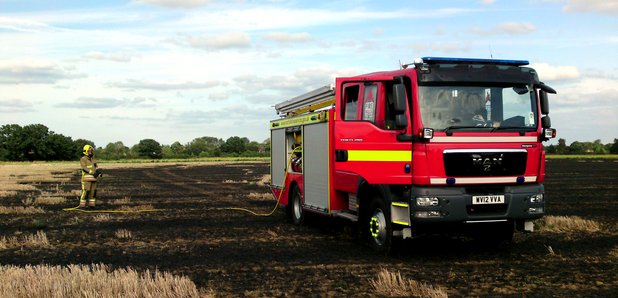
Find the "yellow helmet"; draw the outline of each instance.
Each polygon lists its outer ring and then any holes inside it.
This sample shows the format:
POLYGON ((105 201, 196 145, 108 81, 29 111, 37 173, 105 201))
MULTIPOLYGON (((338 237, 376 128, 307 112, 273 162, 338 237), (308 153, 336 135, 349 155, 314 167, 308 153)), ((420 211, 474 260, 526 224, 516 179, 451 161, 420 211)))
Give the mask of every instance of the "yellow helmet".
POLYGON ((84 145, 83 149, 83 153, 84 155, 88 155, 88 151, 92 148, 89 144, 85 144, 87 145, 84 145))

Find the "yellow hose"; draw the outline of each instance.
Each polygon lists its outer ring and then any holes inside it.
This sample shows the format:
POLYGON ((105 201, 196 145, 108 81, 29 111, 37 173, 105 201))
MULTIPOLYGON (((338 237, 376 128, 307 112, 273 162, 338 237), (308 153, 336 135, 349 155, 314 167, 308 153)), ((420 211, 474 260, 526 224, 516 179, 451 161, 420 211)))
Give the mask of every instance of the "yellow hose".
POLYGON ((277 200, 276 204, 271 212, 267 213, 258 213, 251 210, 245 208, 235 207, 215 208, 218 210, 230 210, 247 212, 253 215, 258 216, 265 216, 263 217, 271 216, 277 209, 280 203, 280 200, 283 193, 285 189, 285 183, 287 179, 288 173, 288 169, 290 166, 293 154, 301 151, 301 147, 296 147, 298 148, 293 149, 288 160, 287 165, 285 169, 283 181, 281 190, 277 198, 277 200))
POLYGON ((129 213, 148 212, 155 212, 164 211, 164 209, 154 209, 134 210, 96 210, 80 209, 79 206, 75 206, 77 207, 68 208, 64 208, 61 210, 66 211, 77 211, 87 213, 129 213))

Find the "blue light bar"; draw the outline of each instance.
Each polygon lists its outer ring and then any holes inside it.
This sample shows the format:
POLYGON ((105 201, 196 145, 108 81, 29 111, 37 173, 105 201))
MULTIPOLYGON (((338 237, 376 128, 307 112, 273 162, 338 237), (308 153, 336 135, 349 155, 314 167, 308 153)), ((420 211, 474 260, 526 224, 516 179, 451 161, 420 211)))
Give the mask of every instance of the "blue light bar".
POLYGON ((529 65, 529 61, 525 60, 516 60, 494 59, 472 58, 460 58, 438 57, 423 57, 422 59, 424 63, 431 64, 438 64, 442 63, 453 64, 486 64, 501 65, 518 66, 522 66, 529 65))

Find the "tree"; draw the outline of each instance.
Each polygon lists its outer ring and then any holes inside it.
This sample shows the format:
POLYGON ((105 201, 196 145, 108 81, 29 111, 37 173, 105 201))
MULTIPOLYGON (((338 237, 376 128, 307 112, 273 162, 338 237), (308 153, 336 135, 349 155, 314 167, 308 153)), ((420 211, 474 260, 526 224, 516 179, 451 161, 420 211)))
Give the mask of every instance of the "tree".
POLYGON ((104 150, 105 154, 103 158, 111 160, 128 158, 130 149, 122 143, 124 142, 118 141, 116 142, 107 144, 104 150))
POLYGON ((0 160, 11 160, 15 161, 34 160, 70 160, 81 155, 81 148, 82 144, 77 148, 73 140, 69 137, 55 133, 42 124, 33 124, 22 127, 15 124, 0 126, 0 160))
POLYGON ((170 145, 170 150, 174 157, 184 157, 185 155, 185 146, 184 146, 179 142, 177 141, 170 145))
POLYGON ((566 144, 566 140, 563 138, 559 138, 558 143, 558 144, 556 147, 556 153, 559 154, 567 154, 569 151, 569 149, 566 144))
POLYGON ((606 154, 608 153, 605 147, 606 146, 602 144, 600 139, 596 139, 591 145, 592 148, 591 149, 594 154, 606 154))
POLYGON ((224 153, 232 153, 239 154, 243 153, 246 149, 246 142, 249 140, 246 138, 241 138, 237 136, 233 136, 233 137, 228 138, 225 143, 220 146, 220 150, 224 153))
POLYGON ((49 129, 45 126, 41 124, 31 124, 23 127, 22 132, 23 139, 21 141, 21 148, 24 155, 24 158, 30 161, 39 160, 46 160, 49 154, 48 150, 50 149, 45 146, 45 143, 50 133, 49 129))
POLYGON ((23 131, 22 127, 16 124, 10 124, 0 127, 0 159, 5 160, 12 160, 16 161, 23 160, 24 156, 21 144, 22 135, 23 131))
POLYGON ((74 157, 74 145, 73 140, 69 137, 65 136, 61 134, 50 134, 47 139, 45 145, 47 148, 47 152, 48 154, 45 160, 72 160, 74 157))
POLYGON ((224 143, 222 139, 220 139, 213 137, 202 137, 194 139, 185 146, 185 152, 190 156, 194 157, 215 156, 219 146, 224 143))
POLYGON ((572 142, 569 147, 569 153, 574 154, 582 154, 586 153, 586 149, 584 144, 580 142, 576 141, 574 142, 572 142))
POLYGON ((618 139, 615 138, 613 144, 610 146, 609 151, 612 154, 618 154, 618 139))
POLYGON ((136 145, 136 149, 139 156, 144 157, 146 157, 154 159, 158 159, 162 158, 162 146, 156 141, 152 139, 143 139, 136 145))

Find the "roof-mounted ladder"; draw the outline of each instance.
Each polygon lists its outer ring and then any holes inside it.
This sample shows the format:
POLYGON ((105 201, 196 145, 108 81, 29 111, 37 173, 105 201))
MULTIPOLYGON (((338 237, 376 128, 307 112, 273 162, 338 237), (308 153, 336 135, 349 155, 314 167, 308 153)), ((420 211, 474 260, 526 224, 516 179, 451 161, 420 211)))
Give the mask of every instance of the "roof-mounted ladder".
POLYGON ((335 90, 334 85, 331 84, 306 93, 275 105, 275 109, 280 116, 288 116, 297 115, 312 111, 332 105, 335 103, 335 90))

